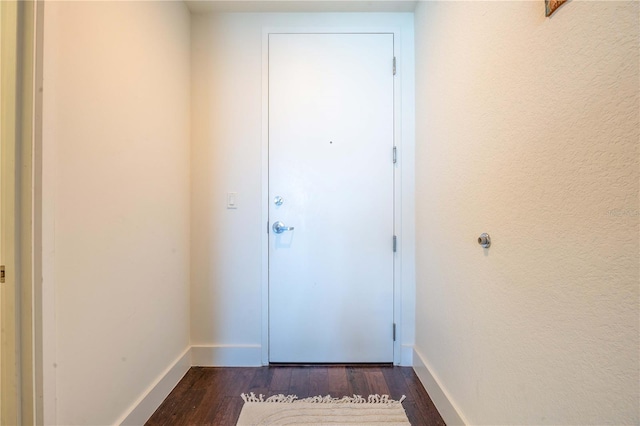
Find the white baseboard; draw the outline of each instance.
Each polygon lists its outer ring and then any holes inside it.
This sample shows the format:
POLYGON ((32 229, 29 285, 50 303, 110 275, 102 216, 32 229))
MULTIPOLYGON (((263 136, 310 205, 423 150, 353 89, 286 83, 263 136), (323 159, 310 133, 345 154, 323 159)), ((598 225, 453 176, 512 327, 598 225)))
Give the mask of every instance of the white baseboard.
POLYGON ((262 345, 245 345, 233 346, 221 345, 219 346, 192 346, 192 366, 213 366, 236 367, 257 367, 262 366, 262 345))
POLYGON ((440 383, 434 375, 426 362, 419 352, 414 347, 413 362, 413 367, 418 377, 447 425, 466 425, 468 424, 448 395, 440 383))
POLYGON ((189 346, 172 365, 163 372, 131 406, 126 412, 115 424, 122 425, 143 425, 151 416, 192 366, 221 366, 228 367, 251 366, 261 366, 262 347, 258 345, 248 345, 244 346, 189 346))
POLYGON ((191 346, 180 355, 176 361, 159 376, 156 380, 138 399, 116 423, 119 425, 143 425, 151 416, 191 367, 192 363, 191 354, 191 346))

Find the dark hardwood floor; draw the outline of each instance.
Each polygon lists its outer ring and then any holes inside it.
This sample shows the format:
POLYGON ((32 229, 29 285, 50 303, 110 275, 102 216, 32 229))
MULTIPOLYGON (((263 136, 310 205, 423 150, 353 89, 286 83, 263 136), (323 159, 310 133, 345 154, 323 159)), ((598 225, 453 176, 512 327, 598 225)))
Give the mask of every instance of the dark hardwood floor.
POLYGON ((392 398, 398 400, 405 394, 406 398, 402 404, 412 425, 441 425, 445 424, 411 367, 380 366, 274 366, 250 368, 192 367, 148 421, 145 425, 236 425, 243 403, 240 393, 249 393, 262 394, 266 397, 279 394, 294 394, 301 398, 318 395, 329 395, 336 397, 358 395, 367 396, 371 394, 388 394, 392 398))

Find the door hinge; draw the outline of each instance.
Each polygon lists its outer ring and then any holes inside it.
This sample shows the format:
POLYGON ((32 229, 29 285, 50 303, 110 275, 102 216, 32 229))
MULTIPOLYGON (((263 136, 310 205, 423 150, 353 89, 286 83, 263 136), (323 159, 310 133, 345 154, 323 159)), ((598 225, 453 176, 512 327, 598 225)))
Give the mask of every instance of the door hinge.
POLYGON ((266 224, 266 229, 268 235, 269 233, 269 221, 267 221, 266 224))
POLYGON ((396 73, 396 57, 394 57, 393 60, 393 74, 395 77, 396 73))
POLYGON ((395 145, 393 148, 393 163, 396 164, 397 160, 397 148, 395 145))
POLYGON ((0 283, 5 283, 5 265, 0 265, 0 283))
POLYGON ((397 236, 394 235, 393 238, 393 252, 396 252, 397 250, 397 236))
POLYGON ((396 339, 396 325, 397 324, 393 323, 393 340, 395 343, 396 339))

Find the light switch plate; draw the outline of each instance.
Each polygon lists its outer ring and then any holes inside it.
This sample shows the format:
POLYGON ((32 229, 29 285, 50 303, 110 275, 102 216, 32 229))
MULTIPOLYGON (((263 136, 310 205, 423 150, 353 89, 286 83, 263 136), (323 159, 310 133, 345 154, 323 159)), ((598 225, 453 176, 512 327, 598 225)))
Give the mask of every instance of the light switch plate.
POLYGON ((227 194, 227 208, 230 209, 237 209, 237 193, 235 192, 230 192, 228 193, 227 194))

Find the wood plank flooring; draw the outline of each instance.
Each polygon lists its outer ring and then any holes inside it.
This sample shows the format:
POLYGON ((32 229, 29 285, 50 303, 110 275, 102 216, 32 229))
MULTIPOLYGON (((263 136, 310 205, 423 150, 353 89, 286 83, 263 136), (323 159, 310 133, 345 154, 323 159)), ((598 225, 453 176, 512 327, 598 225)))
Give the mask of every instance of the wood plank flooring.
POLYGON ((267 396, 282 394, 294 394, 301 398, 318 395, 329 395, 336 397, 357 395, 386 394, 397 400, 406 395, 403 406, 412 425, 445 425, 443 420, 411 367, 379 366, 312 366, 274 366, 250 368, 206 367, 192 367, 148 421, 145 425, 236 425, 243 403, 241 393, 253 392, 267 396))

